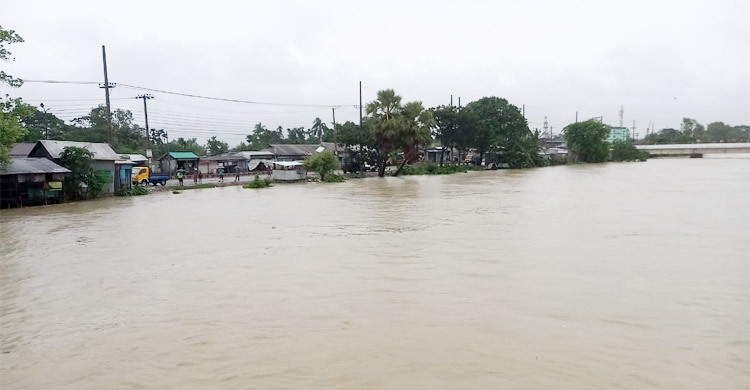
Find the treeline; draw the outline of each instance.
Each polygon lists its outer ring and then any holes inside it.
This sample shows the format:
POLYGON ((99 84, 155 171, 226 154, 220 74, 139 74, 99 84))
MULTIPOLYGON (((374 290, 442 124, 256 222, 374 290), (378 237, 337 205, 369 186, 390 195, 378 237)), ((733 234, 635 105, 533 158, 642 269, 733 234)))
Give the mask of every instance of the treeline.
POLYGON ((735 126, 731 126, 721 122, 714 122, 709 124, 705 127, 694 119, 684 117, 679 129, 667 128, 663 129, 656 133, 649 134, 640 141, 641 144, 670 144, 709 143, 750 142, 750 126, 746 125, 735 126))
MULTIPOLYGON (((157 157, 169 151, 191 151, 199 155, 212 155, 230 151, 259 150, 274 144, 297 144, 325 142, 335 142, 354 149, 358 162, 368 162, 379 167, 379 173, 383 175, 387 164, 396 160, 400 163, 399 171, 404 165, 418 159, 419 147, 436 141, 447 147, 456 148, 460 157, 470 150, 476 151, 479 162, 490 152, 498 162, 505 162, 512 168, 539 166, 545 164, 538 154, 539 134, 530 130, 519 109, 504 99, 493 97, 482 98, 463 107, 443 106, 425 109, 420 101, 402 103, 402 98, 390 89, 378 92, 376 99, 368 104, 362 126, 351 122, 336 125, 334 130, 316 117, 309 128, 302 127, 270 130, 261 123, 256 124, 244 142, 232 148, 226 143, 213 136, 203 145, 194 138, 167 139, 168 133, 162 129, 151 129, 147 135, 144 128, 134 123, 132 112, 116 108, 112 113, 112 148, 119 153, 143 153, 149 147, 157 157)), ((46 112, 16 99, 10 110, 10 115, 14 117, 23 129, 16 142, 35 142, 42 139, 95 142, 111 142, 105 107, 101 105, 92 109, 88 115, 77 118, 67 123, 53 114, 46 112)))
MULTIPOLYGON (((275 130, 269 130, 261 123, 256 124, 254 130, 247 137, 246 141, 232 148, 226 143, 213 136, 204 144, 199 143, 196 138, 182 138, 168 139, 168 133, 163 129, 150 129, 148 136, 145 128, 133 122, 133 113, 128 110, 117 109, 112 112, 113 141, 111 145, 117 153, 143 153, 148 148, 152 148, 156 157, 169 151, 191 151, 199 155, 212 155, 232 151, 257 150, 262 149, 271 144, 295 144, 325 142, 333 142, 333 131, 317 117, 308 130, 302 127, 286 129, 279 127, 275 130)), ((110 142, 109 128, 107 123, 105 106, 101 105, 92 109, 88 115, 76 118, 69 123, 50 113, 17 99, 9 103, 9 115, 13 116, 24 130, 16 142, 34 142, 45 139, 90 142, 110 142)))

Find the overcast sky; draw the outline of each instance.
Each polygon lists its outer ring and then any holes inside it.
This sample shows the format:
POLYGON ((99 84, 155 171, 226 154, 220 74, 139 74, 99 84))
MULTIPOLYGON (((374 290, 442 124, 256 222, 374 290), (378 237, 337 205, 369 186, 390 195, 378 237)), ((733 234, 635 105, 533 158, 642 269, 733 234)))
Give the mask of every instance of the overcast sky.
MULTIPOLYGON (((110 81, 164 90, 251 101, 336 106, 336 121, 358 120, 358 81, 363 81, 363 102, 372 101, 378 89, 392 88, 407 101, 420 100, 428 107, 449 103, 451 94, 463 104, 485 96, 500 96, 520 107, 524 105, 531 128, 541 128, 546 115, 555 133, 574 120, 602 116, 607 124, 618 125, 620 105, 624 106, 624 125, 631 127, 634 119, 641 138, 649 121, 657 128, 678 127, 682 117, 692 117, 704 124, 720 120, 733 125, 750 124, 750 23, 750 1, 468 1, 458 2, 428 1, 298 1, 13 1, 3 4, 2 27, 16 30, 27 42, 11 46, 16 62, 1 65, 8 73, 25 79, 103 81, 101 45, 106 45, 110 81)), ((331 107, 287 107, 219 102, 155 93, 149 104, 150 127, 167 129, 171 136, 196 137, 203 141, 213 134, 235 146, 259 121, 270 127, 310 126, 316 116, 331 123, 331 107)), ((65 119, 81 115, 105 99, 98 86, 26 83, 22 88, 8 92, 35 104, 41 103, 65 119)), ((113 90, 113 107, 131 109, 139 125, 143 123, 143 102, 133 98, 144 91, 119 86, 113 90)))

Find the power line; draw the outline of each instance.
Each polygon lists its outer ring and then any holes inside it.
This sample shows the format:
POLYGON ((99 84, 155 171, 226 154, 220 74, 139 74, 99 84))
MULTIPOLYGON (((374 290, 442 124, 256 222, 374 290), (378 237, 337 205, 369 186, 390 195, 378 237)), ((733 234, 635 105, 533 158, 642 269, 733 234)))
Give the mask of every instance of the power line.
MULTIPOLYGON (((328 108, 332 107, 337 108, 349 106, 354 107, 358 107, 357 105, 347 104, 326 105, 314 104, 281 103, 275 102, 265 102, 226 98, 215 97, 171 91, 145 87, 122 83, 117 83, 117 86, 125 88, 154 92, 201 99, 238 103, 249 104, 300 107, 311 107, 328 108)), ((90 84, 99 84, 99 82, 91 81, 48 80, 36 80, 30 79, 23 82, 38 83, 61 84, 81 84, 85 85, 90 84)))
POLYGON ((323 105, 301 104, 288 103, 266 102, 250 101, 246 100, 212 97, 208 96, 184 93, 150 88, 120 83, 118 86, 128 88, 148 91, 175 95, 196 98, 219 101, 223 101, 237 103, 251 104, 266 105, 285 106, 308 107, 319 107, 323 108, 336 107, 342 107, 347 105, 323 105))

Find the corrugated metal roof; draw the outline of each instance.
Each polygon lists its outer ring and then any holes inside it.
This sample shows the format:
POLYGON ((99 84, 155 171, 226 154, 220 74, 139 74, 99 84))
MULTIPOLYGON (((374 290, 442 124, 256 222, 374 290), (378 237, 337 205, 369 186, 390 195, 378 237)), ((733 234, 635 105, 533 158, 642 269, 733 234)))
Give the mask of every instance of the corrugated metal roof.
POLYGON ((212 161, 238 161, 247 159, 244 156, 239 153, 223 153, 216 155, 210 156, 204 159, 206 159, 212 161))
POLYGON ((35 143, 17 143, 13 145, 10 153, 12 157, 27 157, 35 145, 35 143))
POLYGON ((294 156, 309 155, 313 153, 318 147, 322 146, 326 149, 334 151, 335 147, 335 143, 324 142, 320 144, 271 144, 267 150, 273 152, 277 156, 294 156))
POLYGON ((0 167, 0 175, 29 174, 60 173, 70 173, 71 171, 45 158, 27 158, 22 157, 18 158, 13 158, 12 162, 7 167, 0 167))
POLYGON ((200 158, 195 153, 188 151, 180 151, 176 152, 169 152, 168 155, 176 159, 196 159, 200 158))
POLYGON ((114 151, 109 144, 105 143, 78 142, 70 141, 45 140, 39 140, 37 145, 41 144, 45 148, 52 158, 59 158, 65 147, 75 147, 84 148, 93 153, 93 160, 110 161, 120 160, 120 157, 114 151))
POLYGON ((119 154, 120 157, 131 161, 137 163, 148 161, 148 158, 140 154, 119 154))

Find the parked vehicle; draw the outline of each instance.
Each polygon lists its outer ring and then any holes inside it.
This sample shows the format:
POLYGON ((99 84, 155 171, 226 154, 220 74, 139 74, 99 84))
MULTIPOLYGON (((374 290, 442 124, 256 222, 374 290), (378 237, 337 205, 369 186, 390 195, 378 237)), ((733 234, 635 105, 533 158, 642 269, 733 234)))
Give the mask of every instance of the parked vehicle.
POLYGON ((133 184, 147 185, 151 184, 155 185, 160 184, 164 187, 170 178, 170 176, 166 174, 155 174, 151 172, 149 167, 133 167, 132 172, 132 180, 133 184))

